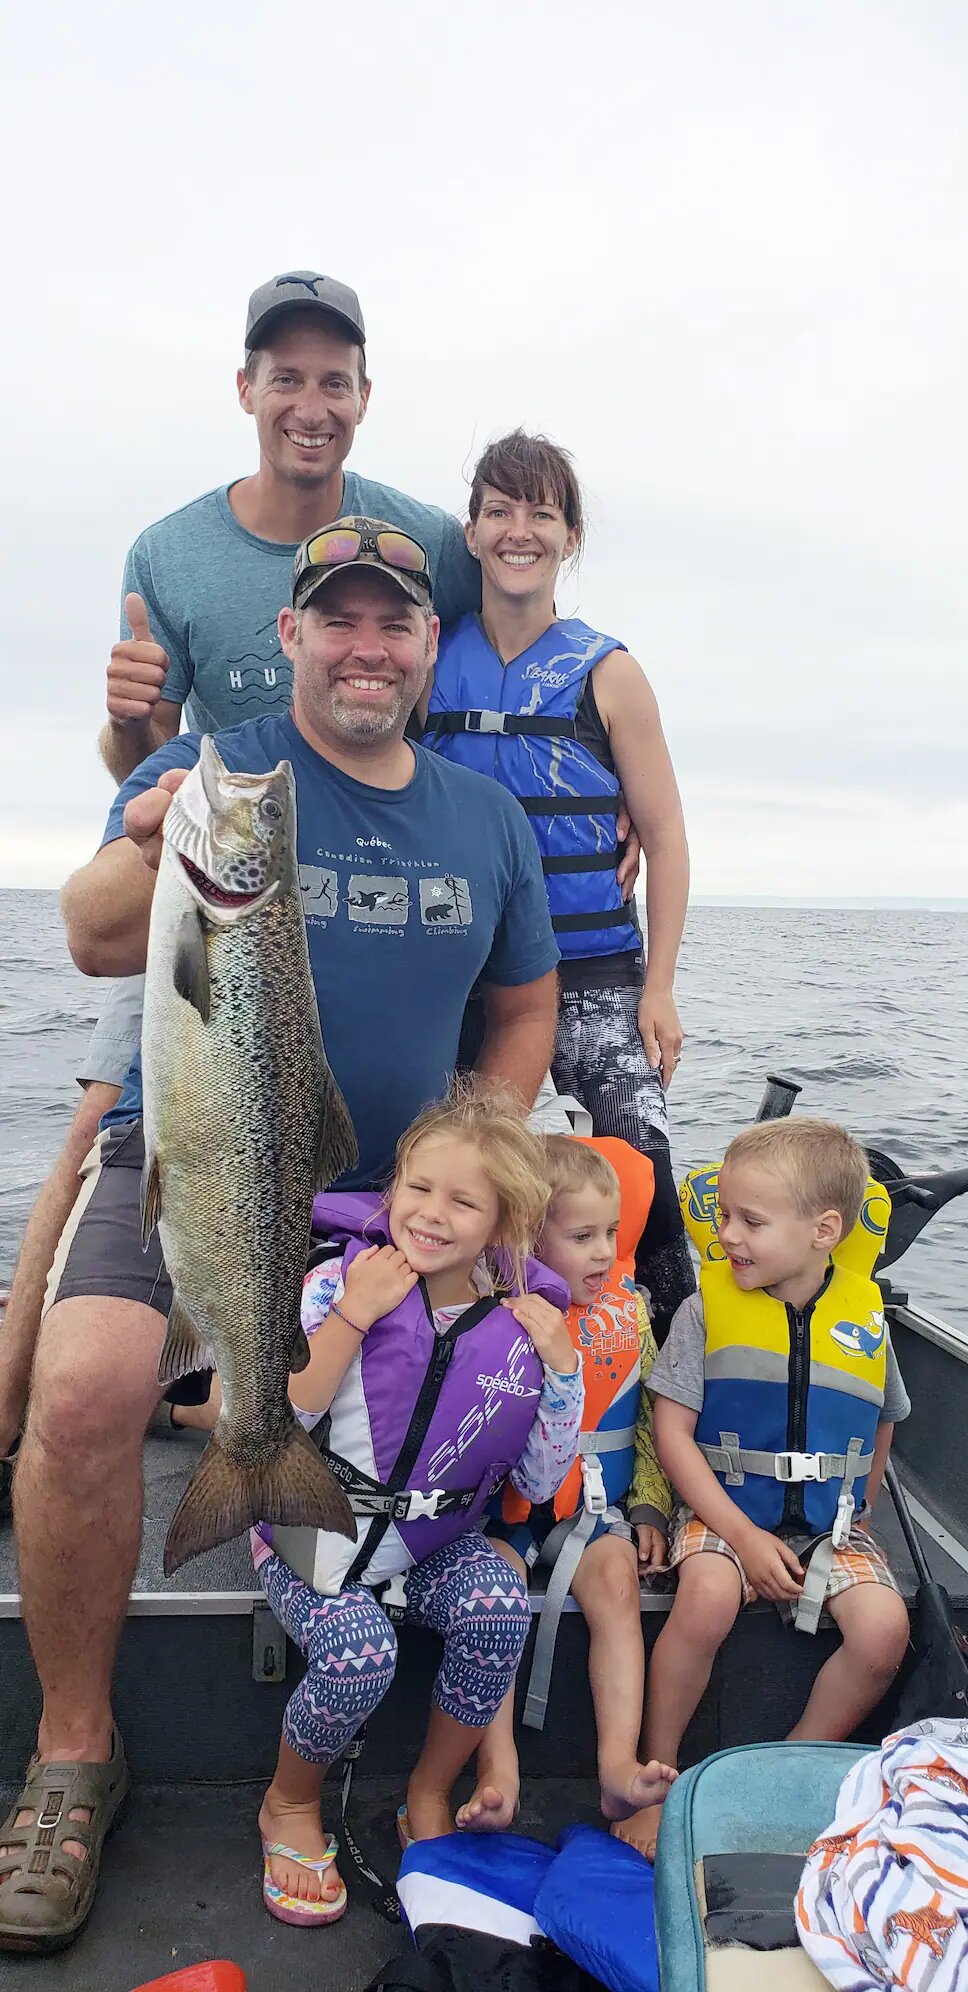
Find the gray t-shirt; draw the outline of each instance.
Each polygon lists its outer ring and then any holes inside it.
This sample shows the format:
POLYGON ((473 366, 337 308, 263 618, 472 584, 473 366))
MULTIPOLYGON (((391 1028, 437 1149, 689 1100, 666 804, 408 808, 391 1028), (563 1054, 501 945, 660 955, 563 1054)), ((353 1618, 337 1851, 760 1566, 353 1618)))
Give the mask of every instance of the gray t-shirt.
MULTIPOLYGON (((123 596, 132 590, 144 597, 153 638, 167 650, 170 661, 162 698, 183 706, 189 731, 216 732, 273 711, 286 711, 291 703, 292 666, 281 651, 277 631, 278 612, 290 599, 290 569, 296 546, 266 540, 250 533, 234 518, 226 485, 208 493, 144 530, 126 558, 122 591, 121 636, 131 635, 123 610, 123 596)), ((416 538, 427 551, 432 576, 434 609, 446 623, 480 607, 480 569, 467 550, 462 529, 454 516, 347 470, 340 512, 384 519, 416 538)))
MULTIPOLYGON (((649 1376, 648 1387, 651 1394, 668 1398, 698 1413, 703 1409, 704 1393, 705 1326, 701 1293, 696 1292, 683 1301, 675 1314, 669 1333, 649 1376)), ((912 1407, 887 1333, 885 1398, 878 1422, 901 1423, 909 1414, 912 1407)))

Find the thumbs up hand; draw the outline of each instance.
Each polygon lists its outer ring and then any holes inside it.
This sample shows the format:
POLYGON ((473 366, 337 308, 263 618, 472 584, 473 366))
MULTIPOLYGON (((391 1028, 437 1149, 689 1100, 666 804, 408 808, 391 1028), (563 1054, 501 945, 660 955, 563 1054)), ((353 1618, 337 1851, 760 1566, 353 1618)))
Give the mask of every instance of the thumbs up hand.
POLYGON ((169 665, 168 654, 152 639, 145 602, 136 592, 125 596, 124 611, 132 631, 130 638, 114 645, 107 673, 107 710, 113 725, 118 726, 141 722, 148 718, 160 697, 169 665))

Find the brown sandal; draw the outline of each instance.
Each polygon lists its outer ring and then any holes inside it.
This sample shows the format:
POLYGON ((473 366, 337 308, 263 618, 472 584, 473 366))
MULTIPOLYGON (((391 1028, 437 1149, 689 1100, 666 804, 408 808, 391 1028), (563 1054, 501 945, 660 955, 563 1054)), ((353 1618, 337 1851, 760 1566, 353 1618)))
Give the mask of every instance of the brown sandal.
POLYGON ((41 1763, 36 1756, 31 1759, 22 1791, 0 1827, 0 1845, 7 1849, 0 1857, 0 1950, 50 1953, 68 1946, 80 1932, 93 1906, 104 1839, 129 1788, 129 1775, 120 1734, 115 1727, 109 1763, 41 1763), (85 1848, 84 1860, 64 1850, 64 1841, 74 1840, 85 1848), (29 1809, 35 1814, 31 1824, 15 1827, 17 1813, 29 1809), (89 1822, 70 1820, 71 1810, 89 1809, 89 1822))

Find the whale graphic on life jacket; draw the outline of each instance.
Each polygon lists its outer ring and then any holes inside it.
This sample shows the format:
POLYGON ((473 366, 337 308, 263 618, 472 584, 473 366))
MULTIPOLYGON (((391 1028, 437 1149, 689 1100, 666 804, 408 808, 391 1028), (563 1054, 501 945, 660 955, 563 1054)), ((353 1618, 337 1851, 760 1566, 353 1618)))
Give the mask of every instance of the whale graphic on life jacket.
POLYGON ((876 1353, 883 1342, 886 1332, 886 1324, 884 1314, 872 1310, 867 1324, 863 1326, 853 1322, 840 1322, 830 1328, 831 1339, 848 1353, 870 1357, 876 1353))

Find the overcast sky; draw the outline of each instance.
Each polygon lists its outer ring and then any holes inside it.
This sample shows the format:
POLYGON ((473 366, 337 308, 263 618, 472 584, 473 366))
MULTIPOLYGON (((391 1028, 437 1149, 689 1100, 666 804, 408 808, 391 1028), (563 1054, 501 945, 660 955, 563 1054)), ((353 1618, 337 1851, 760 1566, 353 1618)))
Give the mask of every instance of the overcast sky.
POLYGON ((4 680, 0 883, 55 885, 96 846, 111 792, 94 752, 125 548, 144 525, 204 490, 255 468, 255 437, 234 396, 248 291, 276 272, 310 266, 354 284, 365 308, 373 399, 352 458, 355 468, 462 511, 468 467, 487 438, 521 421, 572 448, 589 493, 593 533, 562 606, 626 641, 655 684, 685 798, 697 893, 968 895, 965 499, 968 301, 965 102, 968 8, 955 0, 522 0, 489 7, 462 0, 367 0, 359 6, 171 0, 156 8, 55 3, 8 11, 2 55, 4 421, 0 619, 4 680))

